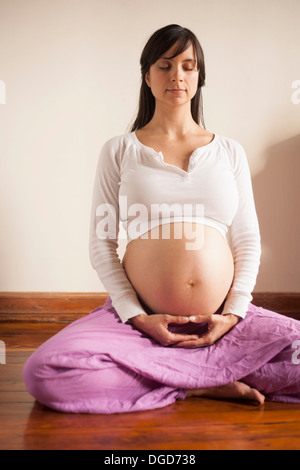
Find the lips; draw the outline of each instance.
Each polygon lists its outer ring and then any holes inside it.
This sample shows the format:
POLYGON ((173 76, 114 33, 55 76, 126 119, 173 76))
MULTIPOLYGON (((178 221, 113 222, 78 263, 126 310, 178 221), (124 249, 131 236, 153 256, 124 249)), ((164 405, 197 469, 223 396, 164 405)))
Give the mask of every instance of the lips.
POLYGON ((181 93, 187 91, 183 89, 169 89, 166 91, 173 93, 181 93))

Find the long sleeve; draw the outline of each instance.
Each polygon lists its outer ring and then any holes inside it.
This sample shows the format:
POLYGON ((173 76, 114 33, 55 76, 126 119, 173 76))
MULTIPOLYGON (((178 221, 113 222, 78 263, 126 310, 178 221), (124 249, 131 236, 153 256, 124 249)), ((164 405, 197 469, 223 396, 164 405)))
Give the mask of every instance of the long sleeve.
POLYGON ((236 142, 233 148, 232 161, 232 165, 236 181, 239 199, 238 209, 230 228, 230 238, 234 262, 234 277, 232 285, 224 305, 223 314, 232 313, 243 318, 245 317, 249 303, 252 299, 252 292, 255 285, 260 263, 261 249, 259 226, 255 206, 252 187, 251 177, 246 155, 242 146, 236 142))
POLYGON ((120 161, 121 144, 120 139, 114 138, 107 142, 102 148, 98 162, 95 178, 91 212, 90 235, 89 248, 91 264, 96 271, 99 278, 112 299, 112 304, 123 322, 136 315, 146 313, 143 309, 139 301, 135 291, 127 276, 117 253, 118 243, 119 221, 119 207, 118 200, 120 177, 120 161))
POLYGON ((255 285, 260 261, 260 236, 252 189, 251 178, 246 155, 241 145, 232 139, 221 137, 215 137, 211 144, 197 150, 192 157, 188 186, 179 184, 186 175, 181 168, 165 164, 157 153, 141 146, 136 141, 133 134, 110 139, 102 148, 99 159, 95 178, 90 229, 90 257, 91 263, 112 300, 112 304, 123 322, 141 313, 146 314, 139 300, 136 292, 129 280, 117 254, 120 213, 121 207, 121 220, 129 234, 132 223, 136 222, 135 215, 123 209, 118 200, 126 196, 129 207, 135 207, 136 202, 149 210, 142 212, 144 227, 148 227, 148 217, 151 213, 151 221, 157 222, 152 212, 152 205, 161 202, 171 204, 176 202, 182 205, 189 202, 205 204, 207 222, 216 221, 218 227, 225 230, 229 227, 230 242, 234 260, 234 279, 224 305, 223 314, 233 313, 241 317, 246 315, 248 305, 252 298, 252 291, 255 285))

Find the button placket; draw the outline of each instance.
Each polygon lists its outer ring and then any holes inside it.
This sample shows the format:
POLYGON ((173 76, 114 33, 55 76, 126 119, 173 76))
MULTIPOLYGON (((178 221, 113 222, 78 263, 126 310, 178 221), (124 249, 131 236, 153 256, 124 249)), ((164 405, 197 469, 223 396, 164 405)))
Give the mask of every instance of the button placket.
POLYGON ((191 174, 187 173, 183 175, 182 178, 183 182, 189 183, 190 181, 190 175, 191 174))

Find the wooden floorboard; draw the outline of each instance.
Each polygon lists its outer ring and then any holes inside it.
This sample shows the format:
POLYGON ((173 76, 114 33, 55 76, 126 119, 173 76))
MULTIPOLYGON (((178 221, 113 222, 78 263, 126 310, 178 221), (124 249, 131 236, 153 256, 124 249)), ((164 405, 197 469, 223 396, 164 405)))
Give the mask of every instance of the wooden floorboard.
POLYGON ((0 364, 0 449, 27 450, 46 449, 100 449, 109 451, 118 450, 217 450, 252 450, 256 449, 285 450, 300 449, 300 405, 268 403, 261 407, 244 402, 229 402, 196 398, 186 399, 159 410, 113 415, 79 415, 59 413, 48 409, 38 403, 28 394, 22 379, 22 369, 27 358, 40 344, 64 327, 61 323, 40 323, 21 322, 21 323, 0 323, 0 337, 6 347, 6 364, 0 364))
MULTIPOLYGON (((31 292, 0 292, 0 322, 14 321, 56 323, 68 323, 77 319, 89 313, 93 310, 104 304, 107 298, 108 294, 104 292, 100 293, 83 293, 31 292)), ((260 293, 253 293, 253 304, 300 320, 300 293, 271 293, 264 292, 260 293)))

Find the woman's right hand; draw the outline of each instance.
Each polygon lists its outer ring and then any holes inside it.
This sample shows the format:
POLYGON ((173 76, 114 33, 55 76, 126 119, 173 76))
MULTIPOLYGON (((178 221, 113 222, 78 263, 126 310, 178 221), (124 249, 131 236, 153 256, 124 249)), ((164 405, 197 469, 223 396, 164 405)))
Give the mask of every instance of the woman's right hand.
MULTIPOLYGON (((139 330, 145 333, 159 343, 164 346, 170 346, 180 342, 193 341, 197 340, 199 338, 197 335, 173 333, 167 329, 170 324, 178 324, 180 325, 188 323, 191 319, 187 316, 177 316, 165 314, 156 314, 150 315, 144 314, 140 314, 130 319, 131 323, 139 330)), ((194 322, 196 317, 193 317, 194 322)))

